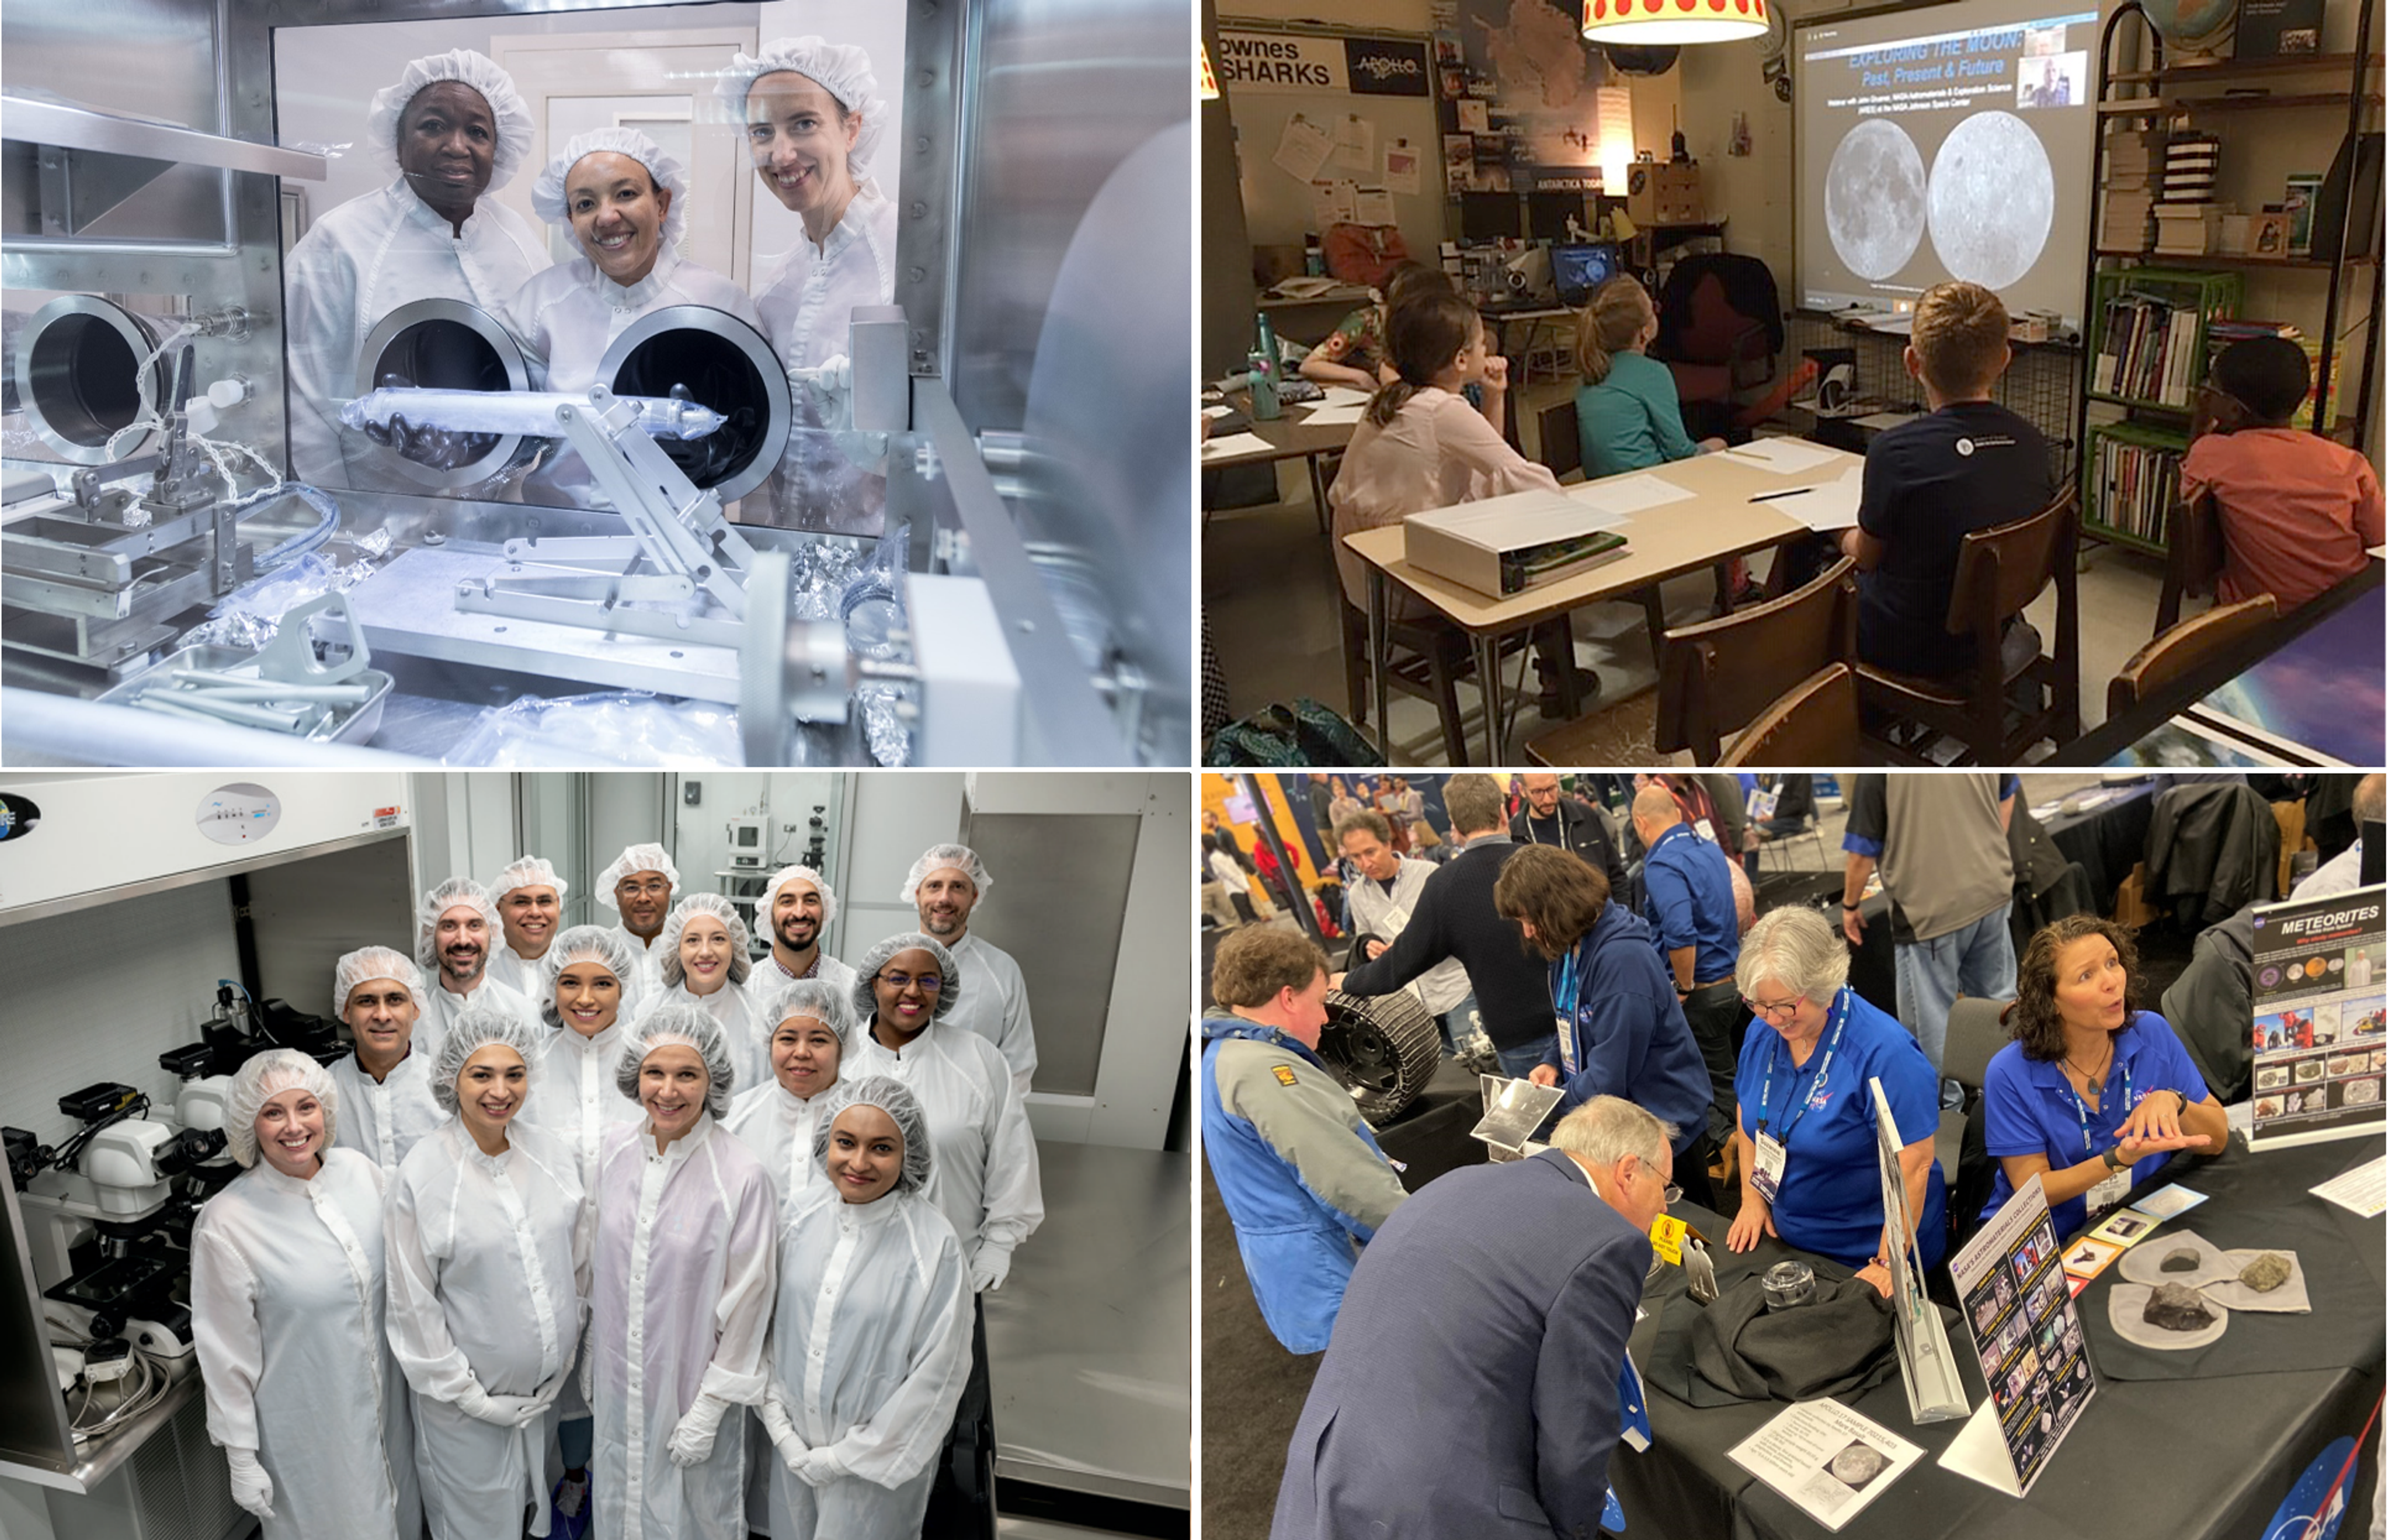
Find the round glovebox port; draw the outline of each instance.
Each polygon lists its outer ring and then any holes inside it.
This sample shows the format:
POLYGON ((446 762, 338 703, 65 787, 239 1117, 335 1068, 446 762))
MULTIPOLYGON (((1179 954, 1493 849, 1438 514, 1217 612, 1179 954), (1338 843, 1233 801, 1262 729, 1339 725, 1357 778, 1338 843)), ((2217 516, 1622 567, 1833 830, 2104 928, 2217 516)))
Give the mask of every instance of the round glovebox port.
MULTIPOLYGON (((518 346, 495 320, 474 306, 451 299, 429 299, 400 306, 376 325, 360 352, 353 391, 359 396, 386 385, 482 391, 519 391, 526 388, 528 378, 518 346)), ((521 443, 520 435, 464 434, 445 465, 436 466, 406 458, 388 447, 376 446, 383 462, 426 488, 454 489, 483 482, 508 463, 521 443)))
MULTIPOLYGON (((109 439, 137 419, 142 400, 136 369, 165 333, 161 322, 94 296, 70 295, 49 301, 18 327, 13 372, 17 396, 38 438, 67 461, 85 464, 106 463, 109 439)), ((166 359, 154 362, 156 395, 163 398, 166 359)), ((137 444, 121 444, 120 449, 131 453, 137 444)))
POLYGON ((759 486, 778 463, 790 429, 790 403, 786 373, 764 338, 738 318, 702 306, 675 306, 644 316, 624 331, 607 349, 598 371, 616 396, 667 398, 679 386, 694 400, 723 415, 727 421, 710 436, 696 440, 656 439, 657 445, 693 482, 728 502, 759 486))

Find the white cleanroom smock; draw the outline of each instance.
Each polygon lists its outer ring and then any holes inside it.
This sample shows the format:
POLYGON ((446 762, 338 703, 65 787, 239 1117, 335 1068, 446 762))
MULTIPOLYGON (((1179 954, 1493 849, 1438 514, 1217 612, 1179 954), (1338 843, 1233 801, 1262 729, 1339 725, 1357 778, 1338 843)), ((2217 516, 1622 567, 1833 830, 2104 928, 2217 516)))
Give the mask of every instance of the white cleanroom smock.
POLYGON ((761 1022, 760 1006, 744 985, 724 980, 712 993, 702 997, 693 994, 685 985, 665 985, 659 976, 656 990, 643 998, 637 1010, 641 1020, 668 1004, 702 1008, 722 1026, 732 1055, 736 1075, 734 1094, 772 1080, 766 1026, 761 1022))
MULTIPOLYGON (((854 307, 892 303, 898 215, 894 202, 869 184, 860 187, 842 216, 819 247, 807 236, 774 262, 755 299, 766 334, 784 366, 793 371, 814 369, 851 351, 850 320, 854 307)), ((839 533, 878 534, 883 524, 884 476, 857 465, 834 437, 851 427, 852 416, 844 400, 836 405, 829 422, 812 391, 793 391, 791 433, 783 462, 766 489, 773 498, 773 524, 787 526, 798 521, 800 497, 826 512, 806 523, 839 533)))
POLYGON ((626 990, 626 1009, 644 1008, 646 1000, 662 990, 661 964, 663 954, 663 932, 654 940, 644 940, 627 927, 618 924, 614 928, 618 935, 640 960, 635 979, 622 981, 626 990))
POLYGON ((253 1449, 272 1483, 272 1518, 263 1521, 264 1540, 416 1540, 421 1512, 405 1380, 393 1361, 384 1329, 384 1175, 370 1157, 333 1146, 312 1179, 291 1178, 262 1163, 247 1170, 200 1208, 190 1245, 193 1334, 204 1387, 209 1437, 227 1448, 253 1449))
MULTIPOLYGON (((560 1142, 576 1168, 581 1191, 594 1194, 604 1133, 617 1126, 641 1123, 645 1116, 640 1105, 622 1095, 615 1080, 625 1040, 630 1008, 619 1008, 617 1023, 587 1039, 568 1025, 550 1031, 543 1052, 531 1065, 526 1101, 515 1122, 526 1123, 560 1142)), ((581 1391, 578 1361, 557 1402, 556 1416, 561 1422, 589 1416, 589 1405, 581 1391)))
POLYGON ((364 1154, 381 1168, 386 1178, 395 1173, 417 1142, 438 1128, 448 1116, 435 1101, 430 1079, 431 1053, 419 1038, 410 1037, 410 1053, 379 1082, 358 1064, 354 1052, 329 1066, 338 1095, 334 1144, 364 1154))
POLYGON ((820 1487, 811 1486, 776 1457, 773 1479, 773 1534, 837 1537, 840 1540, 906 1540, 920 1533, 937 1456, 952 1428, 970 1366, 972 1312, 960 1246, 947 1220, 918 1194, 893 1190, 870 1205, 845 1204, 826 1181, 792 1205, 779 1239, 780 1277, 774 1317, 769 1390, 809 1450, 824 1451, 837 1475, 820 1487))
POLYGON ((501 939, 491 950, 486 971, 488 981, 512 990, 524 997, 538 1012, 544 985, 545 953, 540 958, 525 959, 501 939))
MULTIPOLYGON (((496 981, 487 968, 474 987, 465 995, 453 994, 437 976, 425 991, 426 1007, 414 1030, 413 1044, 415 1052, 432 1057, 451 1026, 469 1007, 482 1006, 507 1010, 543 1032, 547 1026, 534 1002, 517 990, 496 981)), ((495 943, 497 949, 504 950, 503 940, 495 943)))
MULTIPOLYGON (((774 1183, 781 1207, 827 1181, 813 1155, 814 1120, 831 1087, 807 1100, 793 1096, 774 1077, 738 1092, 723 1127, 757 1156, 774 1183)), ((761 1428, 751 1416, 748 1419, 748 1520, 752 1532, 770 1533, 768 1504, 772 1471, 776 1462, 761 1428)))
POLYGON ((672 1463, 667 1451, 677 1424, 703 1394, 727 1403, 754 1403, 763 1392, 763 1340, 772 1306, 775 1201, 771 1181, 752 1154, 703 1112, 691 1130, 659 1155, 644 1124, 608 1130, 595 1188, 598 1207, 590 1356, 595 1426, 592 1464, 596 1533, 617 1540, 746 1540, 742 1489, 744 1442, 738 1417, 724 1416, 707 1459, 687 1468, 672 1463))
POLYGON ((551 1419, 546 1412, 517 1427, 488 1420, 462 1409, 484 1397, 547 1399, 551 1406, 571 1370, 588 1294, 591 1226, 578 1168, 564 1143, 516 1118, 509 1128, 509 1150, 485 1155, 460 1120, 451 1118, 410 1153, 391 1187, 384 1226, 389 1275, 388 1336, 396 1363, 411 1388, 423 1507, 436 1540, 477 1540, 516 1523, 526 1503, 534 1507, 534 1534, 550 1530, 543 1455, 551 1419))
POLYGON ((945 1020, 936 1020, 901 1051, 886 1049, 866 1025, 859 1030, 841 1062, 841 1080, 878 1074, 904 1084, 920 1103, 930 1130, 934 1156, 927 1194, 954 1227, 968 1266, 982 1246, 1006 1259, 1043 1221, 1037 1155, 1022 1101, 1013 1090, 1010 1068, 994 1044, 945 1020))
POLYGON ((1017 1095, 1027 1096, 1036 1066, 1036 1051, 1024 978, 1019 965, 1009 954, 968 932, 948 946, 962 981, 954 1007, 940 1019, 967 1028, 996 1046, 1009 1065, 1017 1095))
MULTIPOLYGON (((285 261, 286 331, 291 392, 290 448, 298 478, 324 486, 421 492, 423 488, 372 462, 379 450, 362 433, 341 426, 337 416, 368 335, 389 312, 409 302, 437 297, 466 301, 497 318, 535 272, 551 266, 543 237, 526 218, 485 193, 459 232, 398 177, 384 188, 339 205, 317 219, 285 261)), ((363 379, 356 387, 370 391, 382 382, 363 379)))
POLYGON ((750 977, 744 985, 758 1001, 769 999, 773 991, 801 977, 818 978, 831 982, 843 995, 852 995, 856 978, 855 969, 825 951, 817 950, 814 970, 804 975, 793 974, 781 965, 775 953, 769 952, 755 960, 750 977))

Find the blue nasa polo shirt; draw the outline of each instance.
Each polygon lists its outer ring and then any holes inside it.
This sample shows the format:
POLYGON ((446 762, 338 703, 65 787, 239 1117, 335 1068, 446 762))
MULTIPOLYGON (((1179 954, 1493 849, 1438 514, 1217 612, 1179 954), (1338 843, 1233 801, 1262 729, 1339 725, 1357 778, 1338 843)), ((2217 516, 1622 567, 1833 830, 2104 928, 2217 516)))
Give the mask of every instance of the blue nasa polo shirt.
POLYGON ((1715 842, 1703 838, 1692 826, 1681 822, 1663 833, 1647 851, 1643 872, 1645 917, 1666 971, 1670 952, 1691 945, 1695 949, 1694 978, 1696 983, 1714 982, 1733 974, 1738 956, 1736 902, 1725 855, 1715 842))
MULTIPOLYGON (((2015 1041, 1998 1051, 1988 1065, 1984 1092, 1986 1153, 1995 1158, 2043 1155, 2055 1170, 2075 1165, 2118 1143, 2114 1130, 2126 1120, 2134 1103, 2154 1090, 2176 1090, 2195 1103, 2210 1099, 2210 1091, 2168 1023, 2155 1012, 2140 1011, 2118 1033, 2099 1114, 2086 1107, 2067 1082, 2061 1064, 2028 1059, 2015 1041)), ((2051 1206, 2055 1233, 2067 1238, 2084 1224, 2086 1203, 2082 1195, 2051 1206)), ((2138 1185, 2155 1174, 2175 1152, 2153 1152, 2132 1167, 2131 1181, 2138 1185)), ((1990 1216, 2017 1191, 2004 1169, 1982 1214, 1990 1216)))
MULTIPOLYGON (((1814 1088, 1836 1031, 1831 1024, 1808 1063, 1797 1069, 1783 1038, 1765 1022, 1756 1021, 1747 1035, 1735 1079, 1740 1128, 1750 1138, 1763 1131, 1763 1092, 1767 1090, 1766 1130, 1788 1147, 1785 1172, 1772 1213, 1779 1235, 1791 1246, 1858 1268, 1874 1258, 1884 1219, 1869 1079, 1881 1079, 1899 1136, 1905 1146, 1934 1136, 1940 1116, 1935 1072, 1907 1027, 1845 988, 1829 1013, 1848 1004, 1850 1015, 1823 1084, 1814 1088)), ((1917 1238, 1922 1260, 1930 1269, 1943 1260, 1945 1234, 1945 1180, 1939 1162, 1931 1166, 1917 1238)))

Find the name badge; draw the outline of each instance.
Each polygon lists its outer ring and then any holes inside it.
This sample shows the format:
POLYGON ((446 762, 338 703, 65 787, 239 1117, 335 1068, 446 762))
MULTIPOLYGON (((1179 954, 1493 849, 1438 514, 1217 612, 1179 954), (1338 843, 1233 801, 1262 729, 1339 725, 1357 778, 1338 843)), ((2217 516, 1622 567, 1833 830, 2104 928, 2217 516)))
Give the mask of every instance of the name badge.
POLYGON ((1777 1199, 1784 1171, 1786 1154, 1784 1146, 1773 1137, 1763 1133, 1756 1139, 1754 1165, 1750 1184, 1767 1201, 1774 1205, 1777 1199))
POLYGON ((1578 1068, 1575 1053, 1574 1033, 1569 1018, 1558 1012, 1554 1019, 1562 1069, 1565 1078, 1574 1077, 1578 1068))
POLYGON ((2130 1166, 2126 1170, 2118 1171, 2106 1177, 2086 1194, 2086 1214, 2088 1221, 2124 1202, 2129 1193, 2132 1183, 2132 1169, 2130 1166))
POLYGON ((1701 839, 1707 842, 1716 842, 1716 836, 1710 819, 1702 818, 1697 820, 1693 827, 1701 839))

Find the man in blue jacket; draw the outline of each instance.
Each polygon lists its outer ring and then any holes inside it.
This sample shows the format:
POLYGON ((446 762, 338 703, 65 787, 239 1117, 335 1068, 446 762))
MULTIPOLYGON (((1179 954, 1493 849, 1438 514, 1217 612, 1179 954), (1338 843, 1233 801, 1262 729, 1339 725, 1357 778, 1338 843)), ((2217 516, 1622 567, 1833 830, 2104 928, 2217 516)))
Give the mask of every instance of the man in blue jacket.
POLYGON ((1672 1129, 1630 1102, 1598 1096, 1562 1120, 1550 1149, 1526 1161, 1460 1168, 1426 1185, 1381 1231, 1355 1271, 1335 1331, 1291 1442, 1271 1540, 1333 1540, 1372 1535, 1459 1537, 1532 1534, 1595 1538, 1606 1511, 1609 1458, 1630 1428, 1649 1438, 1642 1391, 1625 1354, 1652 1249, 1646 1233, 1670 1196, 1672 1129))
POLYGON ((1407 1195, 1346 1088, 1328 1070, 1315 1052, 1326 1017, 1328 962, 1317 946, 1296 930, 1252 925, 1221 942, 1211 982, 1214 999, 1228 1015, 1205 1018, 1201 1097, 1203 1152, 1235 1230, 1251 1288, 1268 1329, 1292 1352, 1314 1353, 1326 1348, 1357 1255, 1407 1195))

